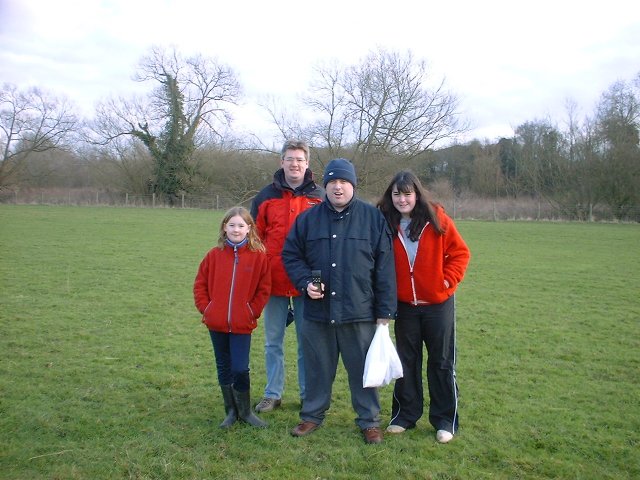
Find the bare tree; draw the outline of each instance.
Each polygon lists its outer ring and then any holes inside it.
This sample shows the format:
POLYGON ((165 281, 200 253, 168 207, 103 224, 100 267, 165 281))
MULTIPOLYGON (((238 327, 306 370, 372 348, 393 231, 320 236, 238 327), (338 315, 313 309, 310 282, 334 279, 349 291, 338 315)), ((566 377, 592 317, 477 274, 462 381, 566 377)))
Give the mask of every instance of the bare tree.
POLYGON ((456 96, 446 90, 444 79, 433 85, 425 61, 415 61, 410 51, 403 54, 381 49, 368 54, 358 65, 342 66, 336 60, 317 65, 308 93, 302 99, 303 106, 294 116, 285 112, 275 101, 265 106, 277 128, 286 136, 291 135, 307 139, 319 156, 313 160, 315 166, 323 167, 328 158, 345 157, 352 159, 358 166, 358 173, 363 184, 371 186, 378 180, 387 181, 386 175, 398 167, 394 162, 401 161, 406 164, 443 141, 454 138, 469 128, 458 111, 459 105, 456 96))
POLYGON ((227 106, 237 103, 241 93, 241 89, 234 73, 230 68, 214 60, 197 56, 183 58, 174 50, 168 51, 154 46, 149 55, 142 59, 135 80, 143 82, 149 81, 157 83, 157 87, 145 98, 111 100, 98 106, 96 119, 92 129, 97 138, 97 142, 106 145, 121 137, 130 137, 144 144, 154 160, 154 174, 151 180, 151 190, 165 196, 171 204, 181 192, 189 192, 194 171, 191 167, 191 157, 195 149, 202 143, 219 137, 221 128, 229 124, 231 119, 227 106))
POLYGON ((72 111, 72 107, 65 98, 58 98, 37 88, 31 88, 27 90, 19 90, 15 85, 5 84, 0 92, 0 146, 2 153, 0 160, 0 189, 9 184, 32 154, 62 147, 71 134, 76 132, 78 120, 72 111))
POLYGON ((327 148, 329 158, 344 156, 343 150, 351 139, 347 138, 351 121, 347 114, 348 100, 346 92, 342 84, 345 79, 345 74, 342 68, 336 61, 316 67, 316 73, 317 77, 312 81, 311 94, 305 97, 304 102, 314 113, 317 117, 311 124, 307 126, 305 134, 313 144, 327 148))
POLYGON ((318 121, 313 125, 310 134, 311 138, 321 140, 332 156, 342 155, 346 150, 359 164, 361 172, 375 174, 372 168, 376 159, 402 158, 409 161, 445 139, 449 139, 466 130, 466 125, 460 120, 457 97, 446 91, 444 79, 431 88, 426 61, 415 61, 410 51, 404 54, 380 49, 369 54, 361 63, 342 70, 335 64, 317 69, 318 76, 312 88, 313 96, 307 99, 307 105, 317 113, 318 121))

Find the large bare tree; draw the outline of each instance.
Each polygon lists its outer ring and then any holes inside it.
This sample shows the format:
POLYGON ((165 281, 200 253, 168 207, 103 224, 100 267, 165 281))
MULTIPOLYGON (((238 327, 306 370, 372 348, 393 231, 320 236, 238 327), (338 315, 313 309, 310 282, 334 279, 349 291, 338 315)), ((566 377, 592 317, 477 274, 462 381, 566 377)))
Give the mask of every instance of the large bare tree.
POLYGON ((449 139, 466 130, 466 125, 460 119, 458 99, 445 89, 445 80, 433 83, 425 60, 415 61, 411 52, 401 53, 379 49, 365 57, 362 62, 342 70, 334 66, 318 70, 319 75, 313 89, 314 97, 308 99, 308 104, 321 116, 313 131, 313 139, 321 139, 334 156, 346 151, 359 163, 361 174, 373 173, 374 160, 401 157, 408 160, 420 155, 439 142, 449 139))
POLYGON ((154 47, 141 61, 135 80, 142 82, 154 82, 157 86, 147 97, 139 98, 111 100, 99 104, 92 130, 97 137, 97 142, 107 146, 121 137, 129 137, 141 142, 145 145, 154 161, 154 174, 150 181, 151 190, 164 196, 172 204, 179 194, 190 191, 191 179, 194 173, 191 167, 191 158, 194 151, 201 142, 220 136, 221 129, 230 124, 231 119, 228 107, 237 103, 241 94, 241 89, 235 74, 231 68, 212 59, 196 56, 184 58, 174 49, 170 50, 154 47))
POLYGON ((78 122, 72 106, 66 99, 56 97, 37 88, 22 90, 11 84, 5 84, 0 92, 0 148, 2 152, 0 159, 0 189, 10 184, 32 155, 65 146, 71 134, 76 133, 78 122))
MULTIPOLYGON (((411 52, 401 53, 380 49, 370 52, 359 64, 344 66, 332 61, 317 66, 308 94, 303 97, 304 108, 295 116, 280 110, 275 102, 264 106, 281 133, 308 139, 315 149, 321 151, 324 159, 342 156, 352 159, 357 165, 360 179, 367 183, 381 177, 381 171, 398 169, 392 160, 410 161, 437 145, 455 137, 468 129, 467 123, 462 120, 457 97, 446 89, 444 80, 433 82, 425 60, 415 60, 411 52)), ((319 158, 320 167, 324 166, 319 158)))

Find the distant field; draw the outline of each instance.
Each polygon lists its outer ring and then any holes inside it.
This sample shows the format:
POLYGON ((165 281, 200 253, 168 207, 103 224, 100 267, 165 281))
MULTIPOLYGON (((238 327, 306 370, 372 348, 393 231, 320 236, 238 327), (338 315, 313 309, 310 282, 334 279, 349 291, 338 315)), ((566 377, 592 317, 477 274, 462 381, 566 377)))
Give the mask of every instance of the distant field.
MULTIPOLYGON (((221 212, 192 210, 25 206, 0 205, 0 479, 9 479, 445 479, 640 479, 640 225, 516 222, 458 222, 458 226, 473 252, 470 267, 458 295, 458 377, 461 393, 461 431, 450 445, 438 445, 425 417, 416 429, 399 436, 386 436, 382 446, 365 446, 354 422, 344 370, 340 368, 333 393, 334 400, 325 425, 309 437, 297 439, 287 433, 298 422, 294 331, 287 332, 288 369, 283 408, 263 416, 270 428, 261 431, 239 423, 228 432, 217 429, 223 413, 209 338, 193 305, 191 289, 198 262, 215 241, 221 212)), ((252 349, 252 393, 257 401, 264 386, 262 327, 254 335, 252 349)), ((391 386, 380 389, 384 426, 389 422, 391 386)))

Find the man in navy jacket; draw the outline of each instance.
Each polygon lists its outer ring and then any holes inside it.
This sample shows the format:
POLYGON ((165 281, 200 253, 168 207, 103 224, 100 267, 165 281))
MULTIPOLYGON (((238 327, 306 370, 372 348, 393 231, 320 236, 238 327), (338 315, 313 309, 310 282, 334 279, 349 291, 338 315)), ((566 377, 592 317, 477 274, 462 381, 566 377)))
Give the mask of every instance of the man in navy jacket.
POLYGON ((302 343, 305 361, 306 394, 300 414, 301 421, 291 432, 293 436, 305 436, 320 426, 330 405, 332 384, 336 374, 338 359, 340 355, 348 375, 352 404, 357 415, 355 422, 362 431, 366 443, 380 443, 382 439, 379 414, 380 408, 377 388, 363 388, 363 373, 367 351, 374 335, 377 323, 386 323, 394 317, 397 306, 392 234, 386 221, 377 208, 355 197, 354 192, 357 182, 354 166, 347 160, 341 158, 330 161, 324 173, 326 201, 300 214, 287 236, 282 254, 283 262, 288 275, 298 290, 305 293, 305 319, 302 330, 302 343), (312 270, 321 270, 321 287, 312 283, 312 270))

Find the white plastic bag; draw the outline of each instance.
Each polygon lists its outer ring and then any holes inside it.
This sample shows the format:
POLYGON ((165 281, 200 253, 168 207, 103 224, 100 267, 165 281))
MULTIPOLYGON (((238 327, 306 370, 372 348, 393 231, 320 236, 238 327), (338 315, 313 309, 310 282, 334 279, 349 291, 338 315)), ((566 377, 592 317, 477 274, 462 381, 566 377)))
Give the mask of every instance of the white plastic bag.
POLYGON ((396 350, 390 336, 388 324, 378 324, 373 338, 367 353, 364 370, 363 379, 363 388, 380 387, 388 384, 394 379, 401 378, 403 375, 402 366, 396 350))

